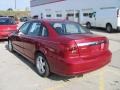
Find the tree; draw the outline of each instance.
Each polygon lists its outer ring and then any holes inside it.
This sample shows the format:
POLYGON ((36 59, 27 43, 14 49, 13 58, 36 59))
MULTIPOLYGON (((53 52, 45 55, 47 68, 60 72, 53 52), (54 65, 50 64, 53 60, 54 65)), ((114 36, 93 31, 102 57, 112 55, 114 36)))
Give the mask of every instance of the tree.
POLYGON ((7 11, 13 11, 13 9, 12 8, 8 8, 7 11))

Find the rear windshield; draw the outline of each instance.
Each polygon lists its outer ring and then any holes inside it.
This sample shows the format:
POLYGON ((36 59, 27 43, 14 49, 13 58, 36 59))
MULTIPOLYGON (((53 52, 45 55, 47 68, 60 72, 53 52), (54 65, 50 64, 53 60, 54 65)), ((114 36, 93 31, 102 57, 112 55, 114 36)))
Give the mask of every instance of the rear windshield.
POLYGON ((13 19, 7 18, 0 18, 0 25, 11 25, 15 24, 15 21, 13 19))
POLYGON ((68 23, 70 22, 65 23, 67 22, 63 23, 59 22, 52 22, 51 25, 59 35, 64 35, 77 34, 83 34, 88 33, 90 32, 86 30, 81 27, 80 24, 72 22, 68 23))

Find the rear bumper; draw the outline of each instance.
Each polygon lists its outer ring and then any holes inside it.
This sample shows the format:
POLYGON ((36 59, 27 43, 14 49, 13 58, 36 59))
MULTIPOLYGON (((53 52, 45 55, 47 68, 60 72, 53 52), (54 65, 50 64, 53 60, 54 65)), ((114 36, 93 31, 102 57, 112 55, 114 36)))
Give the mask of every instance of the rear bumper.
POLYGON ((8 37, 2 36, 0 36, 0 40, 4 39, 8 39, 8 37))
POLYGON ((60 61, 58 65, 57 63, 56 69, 57 67, 56 73, 63 76, 71 76, 78 75, 93 71, 102 67, 109 63, 111 60, 112 55, 110 51, 109 51, 104 54, 98 57, 93 58, 89 60, 80 60, 80 58, 73 59, 69 60, 64 61, 66 62, 61 62, 60 64, 60 61))
POLYGON ((0 33, 0 39, 7 39, 9 34, 7 33, 0 33))
POLYGON ((8 34, 9 35, 13 32, 15 31, 1 31, 0 34, 0 39, 7 39, 8 38, 8 34))

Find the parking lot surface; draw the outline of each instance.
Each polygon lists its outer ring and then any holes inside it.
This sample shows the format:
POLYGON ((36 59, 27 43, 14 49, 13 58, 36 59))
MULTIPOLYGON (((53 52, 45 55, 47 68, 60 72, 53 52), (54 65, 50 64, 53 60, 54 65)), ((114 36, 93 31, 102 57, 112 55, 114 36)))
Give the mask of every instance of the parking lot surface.
POLYGON ((7 49, 7 41, 0 41, 0 90, 120 90, 120 32, 115 32, 110 34, 105 32, 104 30, 98 29, 92 29, 91 31, 96 34, 106 36, 109 38, 110 42, 110 50, 112 51, 113 55, 112 62, 108 65, 96 71, 89 73, 86 74, 82 76, 70 77, 63 77, 53 74, 49 77, 47 78, 43 78, 39 76, 36 72, 34 65, 33 65, 27 60, 23 57, 17 53, 10 53, 7 49))

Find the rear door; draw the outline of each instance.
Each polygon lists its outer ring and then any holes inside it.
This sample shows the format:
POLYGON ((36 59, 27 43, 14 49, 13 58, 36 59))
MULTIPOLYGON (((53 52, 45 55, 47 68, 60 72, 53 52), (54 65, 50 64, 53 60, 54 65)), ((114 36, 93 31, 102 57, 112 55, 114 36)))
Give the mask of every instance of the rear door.
POLYGON ((34 58, 34 54, 36 50, 37 37, 38 39, 40 34, 41 23, 36 21, 34 22, 32 22, 28 32, 26 36, 24 38, 23 36, 24 44, 24 49, 25 55, 29 58, 31 59, 29 60, 33 60, 34 58))

